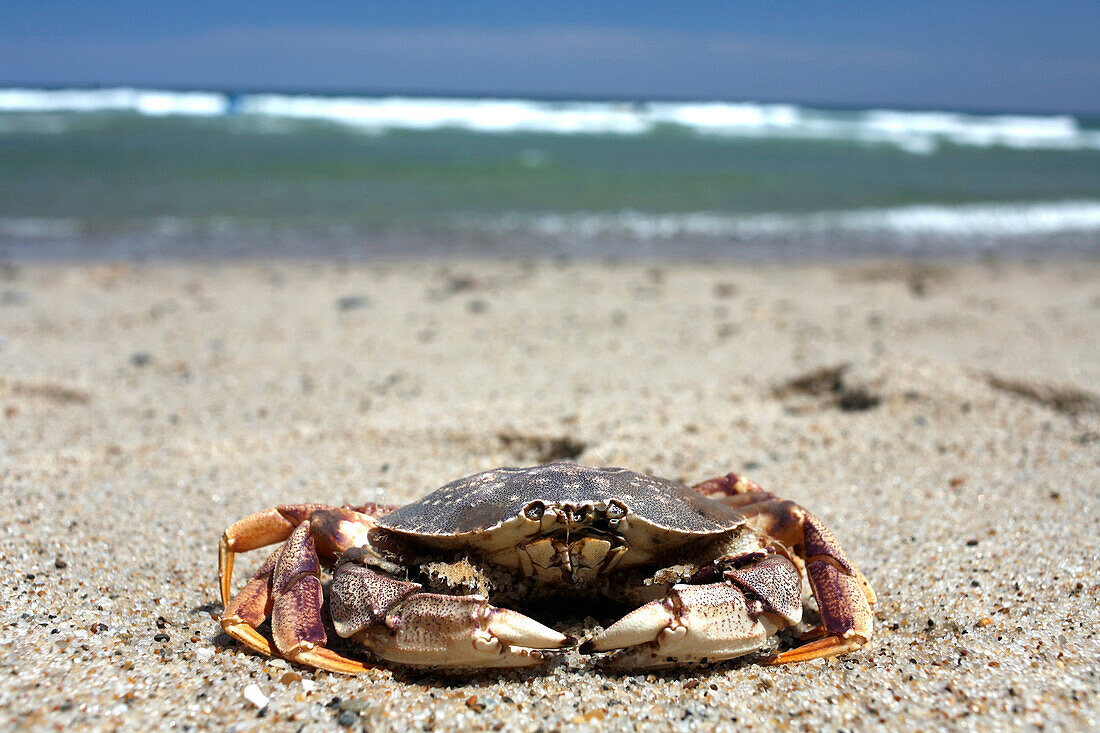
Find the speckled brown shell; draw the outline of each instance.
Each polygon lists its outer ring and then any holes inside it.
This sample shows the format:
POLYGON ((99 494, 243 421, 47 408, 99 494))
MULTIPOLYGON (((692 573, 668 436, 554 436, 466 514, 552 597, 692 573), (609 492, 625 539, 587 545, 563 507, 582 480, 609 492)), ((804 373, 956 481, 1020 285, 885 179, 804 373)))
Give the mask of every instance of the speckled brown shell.
POLYGON ((557 462, 528 468, 498 468, 451 482, 420 500, 403 507, 379 520, 381 525, 401 533, 424 535, 458 535, 488 531, 517 516, 531 503, 582 505, 619 501, 641 522, 658 530, 669 530, 678 534, 702 535, 727 531, 743 524, 742 515, 724 504, 709 499, 677 482, 618 468, 594 468, 566 462, 557 462))

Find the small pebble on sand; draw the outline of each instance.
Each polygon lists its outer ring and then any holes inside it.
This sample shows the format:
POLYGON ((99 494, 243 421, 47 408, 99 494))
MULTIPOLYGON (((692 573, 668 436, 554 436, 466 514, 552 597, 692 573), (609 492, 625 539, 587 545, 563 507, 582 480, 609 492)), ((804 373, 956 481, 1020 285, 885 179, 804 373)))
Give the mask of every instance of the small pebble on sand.
POLYGON ((253 683, 246 686, 243 691, 244 698, 258 709, 262 709, 268 705, 270 698, 263 693, 257 684, 253 683))

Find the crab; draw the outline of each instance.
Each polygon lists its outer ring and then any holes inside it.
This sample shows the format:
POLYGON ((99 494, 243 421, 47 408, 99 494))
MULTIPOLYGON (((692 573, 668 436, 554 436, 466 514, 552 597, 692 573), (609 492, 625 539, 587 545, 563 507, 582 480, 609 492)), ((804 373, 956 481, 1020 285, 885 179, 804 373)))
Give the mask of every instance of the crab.
POLYGON ((580 617, 600 598, 635 609, 579 645, 581 654, 607 653, 607 663, 625 670, 719 662, 773 647, 775 632, 802 623, 804 578, 817 602, 821 623, 802 636, 798 647, 761 658, 764 663, 780 664, 840 655, 857 649, 872 639, 874 592, 828 528, 810 512, 733 473, 693 486, 618 468, 596 468, 557 462, 528 468, 498 468, 455 481, 405 506, 296 504, 278 506, 241 519, 224 531, 219 552, 222 628, 230 636, 259 653, 334 672, 356 674, 376 665, 328 649, 321 570, 330 568, 329 611, 335 634, 358 642, 374 660, 413 667, 468 669, 535 666, 577 645, 579 641, 506 606, 531 606, 533 601, 554 597, 580 617), (282 542, 234 597, 230 594, 234 554, 282 542), (258 630, 270 616, 271 641, 258 630))

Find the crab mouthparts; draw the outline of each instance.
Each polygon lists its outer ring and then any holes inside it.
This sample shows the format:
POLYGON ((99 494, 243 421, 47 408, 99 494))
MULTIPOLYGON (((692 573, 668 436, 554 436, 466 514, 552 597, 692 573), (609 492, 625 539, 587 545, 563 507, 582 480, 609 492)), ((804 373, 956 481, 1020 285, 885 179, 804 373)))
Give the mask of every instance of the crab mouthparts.
POLYGON ((620 530, 625 529, 624 519, 627 513, 626 508, 616 502, 600 504, 545 504, 535 501, 524 510, 528 520, 539 523, 536 533, 525 543, 500 553, 496 559, 504 564, 516 567, 525 575, 550 583, 592 581, 597 575, 607 573, 621 561, 627 548, 620 530))
POLYGON ((616 502, 601 504, 553 504, 547 505, 540 502, 534 502, 526 508, 524 513, 528 519, 541 522, 540 535, 549 536, 561 533, 563 529, 569 532, 577 531, 590 532, 597 535, 614 534, 620 522, 627 514, 626 508, 616 502))

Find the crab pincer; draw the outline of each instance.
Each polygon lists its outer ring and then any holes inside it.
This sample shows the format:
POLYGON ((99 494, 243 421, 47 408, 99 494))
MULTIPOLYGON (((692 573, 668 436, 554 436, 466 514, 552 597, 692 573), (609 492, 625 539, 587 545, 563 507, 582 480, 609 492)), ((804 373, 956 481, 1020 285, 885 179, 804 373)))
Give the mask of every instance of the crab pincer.
POLYGON ((574 645, 573 639, 514 611, 492 607, 482 595, 457 596, 426 592, 420 584, 400 580, 371 567, 368 552, 345 553, 335 572, 331 591, 334 626, 340 637, 353 637, 377 657, 400 664, 449 668, 511 667, 540 664, 550 658, 544 650, 555 650, 574 645))

